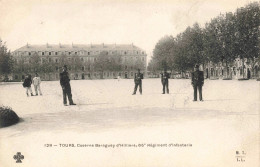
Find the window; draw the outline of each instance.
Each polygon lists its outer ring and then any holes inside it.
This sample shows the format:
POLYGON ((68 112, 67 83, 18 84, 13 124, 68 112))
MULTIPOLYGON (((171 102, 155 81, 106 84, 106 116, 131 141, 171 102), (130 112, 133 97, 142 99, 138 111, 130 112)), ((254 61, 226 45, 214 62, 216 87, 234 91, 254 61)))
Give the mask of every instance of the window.
POLYGON ((83 65, 81 69, 82 69, 83 72, 85 69, 83 65))
POLYGON ((75 52, 75 55, 77 55, 77 52, 75 52))
POLYGON ((85 59, 81 58, 81 61, 84 62, 84 60, 85 59))
POLYGON ((30 57, 31 53, 31 52, 28 53, 30 57))
POLYGON ((125 54, 127 54, 126 50, 124 53, 125 54))
POLYGON ((18 79, 18 75, 15 75, 15 79, 17 80, 18 79))
POLYGON ((138 55, 138 50, 137 53, 138 55))
POLYGON ((125 66, 125 71, 127 68, 127 66, 125 66))
POLYGON ((44 55, 44 52, 42 52, 42 55, 44 55))
POLYGON ((56 66, 56 70, 57 72, 59 68, 56 66))
POLYGON ((133 72, 131 72, 131 76, 133 76, 133 72))
POLYGON ((58 52, 55 52, 55 55, 58 55, 58 52))
POLYGON ((71 53, 72 52, 68 52, 70 56, 71 53))
POLYGON ((88 52, 88 55, 90 55, 90 52, 88 52))
POLYGON ((58 59, 56 57, 55 62, 58 63, 58 59))
POLYGON ((51 52, 49 52, 49 55, 51 55, 51 52))

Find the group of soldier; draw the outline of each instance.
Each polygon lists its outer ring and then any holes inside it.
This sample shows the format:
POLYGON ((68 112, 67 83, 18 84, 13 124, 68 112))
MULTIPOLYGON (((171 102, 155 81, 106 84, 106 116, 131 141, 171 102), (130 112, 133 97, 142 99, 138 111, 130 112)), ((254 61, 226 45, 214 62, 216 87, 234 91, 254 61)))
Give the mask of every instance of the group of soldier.
MULTIPOLYGON (((72 96, 70 82, 69 74, 67 70, 67 66, 65 65, 64 65, 60 74, 60 84, 62 88, 63 96, 63 103, 66 107, 67 103, 67 99, 68 97, 69 105, 76 105, 73 101, 72 96)), ((191 73, 191 83, 193 87, 194 91, 194 100, 192 101, 197 101, 197 91, 199 91, 199 100, 203 102, 202 93, 202 87, 204 83, 204 78, 203 71, 199 71, 199 66, 195 64, 194 72, 191 73)), ((32 81, 31 75, 27 74, 23 83, 23 87, 26 88, 26 93, 28 97, 30 91, 31 96, 34 96, 32 91, 31 86, 33 83, 35 90, 35 95, 38 95, 38 91, 39 92, 41 96, 42 94, 40 87, 41 80, 37 73, 36 74, 32 81)), ((166 94, 165 93, 169 94, 169 83, 170 73, 167 72, 167 69, 163 69, 165 70, 161 73, 161 82, 163 87, 162 92, 162 94, 166 94)), ((139 91, 141 95, 142 93, 142 85, 143 73, 140 72, 139 68, 137 73, 135 73, 134 79, 135 87, 134 85, 134 90, 132 95, 135 95, 138 88, 139 86, 139 91)))
POLYGON ((26 93, 29 98, 29 93, 30 91, 30 95, 33 96, 34 96, 32 90, 31 86, 33 83, 35 91, 35 95, 38 96, 38 91, 41 96, 42 94, 40 86, 41 80, 38 74, 36 73, 35 72, 35 77, 32 79, 31 75, 29 74, 26 75, 23 83, 23 87, 26 89, 26 93))
MULTIPOLYGON (((69 104, 70 105, 77 105, 73 102, 72 97, 70 82, 69 75, 67 71, 67 66, 65 65, 63 66, 63 70, 60 74, 60 84, 62 88, 63 94, 63 103, 66 107, 67 103, 67 98, 68 96, 69 104)), ((199 65, 195 65, 194 70, 194 72, 192 72, 191 83, 193 87, 194 91, 194 100, 192 101, 197 101, 197 89, 199 92, 199 97, 200 101, 203 101, 202 94, 202 87, 204 83, 204 78, 203 71, 199 71, 199 65)), ((166 94, 165 93, 169 94, 169 83, 170 73, 167 72, 167 69, 163 69, 165 70, 161 73, 161 82, 163 87, 163 91, 162 94, 166 94)), ((134 91, 132 95, 135 95, 138 88, 139 86, 139 91, 141 95, 142 93, 142 83, 143 75, 140 71, 140 69, 139 68, 137 73, 135 73, 134 80, 135 85, 134 87, 134 91)))

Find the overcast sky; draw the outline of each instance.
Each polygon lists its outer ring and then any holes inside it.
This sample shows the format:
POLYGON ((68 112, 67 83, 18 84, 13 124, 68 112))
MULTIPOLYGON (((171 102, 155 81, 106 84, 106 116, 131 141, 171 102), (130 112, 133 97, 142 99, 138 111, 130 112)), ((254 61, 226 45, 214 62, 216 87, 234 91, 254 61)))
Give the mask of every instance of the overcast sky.
POLYGON ((150 58, 155 45, 162 36, 169 35, 177 36, 175 35, 183 31, 188 26, 192 26, 196 21, 202 26, 207 22, 221 13, 230 12, 234 12, 236 8, 244 6, 252 1, 244 0, 188 0, 150 1, 146 0, 140 1, 112 1, 76 0, 0 0, 0 38, 5 41, 8 47, 12 51, 29 43, 30 44, 56 44, 60 43, 69 44, 73 43, 76 44, 97 44, 106 43, 129 44, 133 43, 145 50, 150 58))

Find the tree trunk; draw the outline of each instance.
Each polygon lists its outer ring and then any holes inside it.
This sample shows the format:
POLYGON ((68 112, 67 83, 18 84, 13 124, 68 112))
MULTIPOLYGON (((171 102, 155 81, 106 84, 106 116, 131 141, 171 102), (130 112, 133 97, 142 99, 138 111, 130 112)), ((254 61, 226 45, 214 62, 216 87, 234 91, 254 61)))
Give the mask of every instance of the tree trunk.
POLYGON ((242 68, 243 80, 244 78, 244 56, 242 59, 242 68))

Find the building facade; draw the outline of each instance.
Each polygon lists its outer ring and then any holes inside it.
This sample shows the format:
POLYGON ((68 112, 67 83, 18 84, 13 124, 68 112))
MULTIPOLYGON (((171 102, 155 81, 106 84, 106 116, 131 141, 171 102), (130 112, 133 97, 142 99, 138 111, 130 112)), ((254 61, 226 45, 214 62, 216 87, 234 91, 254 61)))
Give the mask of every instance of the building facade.
POLYGON ((59 74, 63 65, 68 65, 71 80, 72 79, 97 79, 116 78, 119 76, 122 78, 133 78, 136 71, 139 68, 145 73, 147 61, 147 55, 144 50, 132 44, 125 45, 121 44, 98 44, 80 45, 76 44, 66 45, 61 44, 55 45, 47 44, 43 45, 30 45, 28 44, 12 52, 12 55, 15 61, 15 67, 12 79, 13 80, 19 81, 24 79, 25 74, 33 74, 37 72, 43 80, 59 80, 59 74))
POLYGON ((254 60, 245 58, 243 59, 237 58, 232 62, 230 63, 220 62, 216 64, 210 62, 205 65, 205 70, 204 72, 205 78, 214 79, 238 79, 245 78, 250 79, 259 78, 260 76, 259 62, 259 58, 255 58, 254 60))

